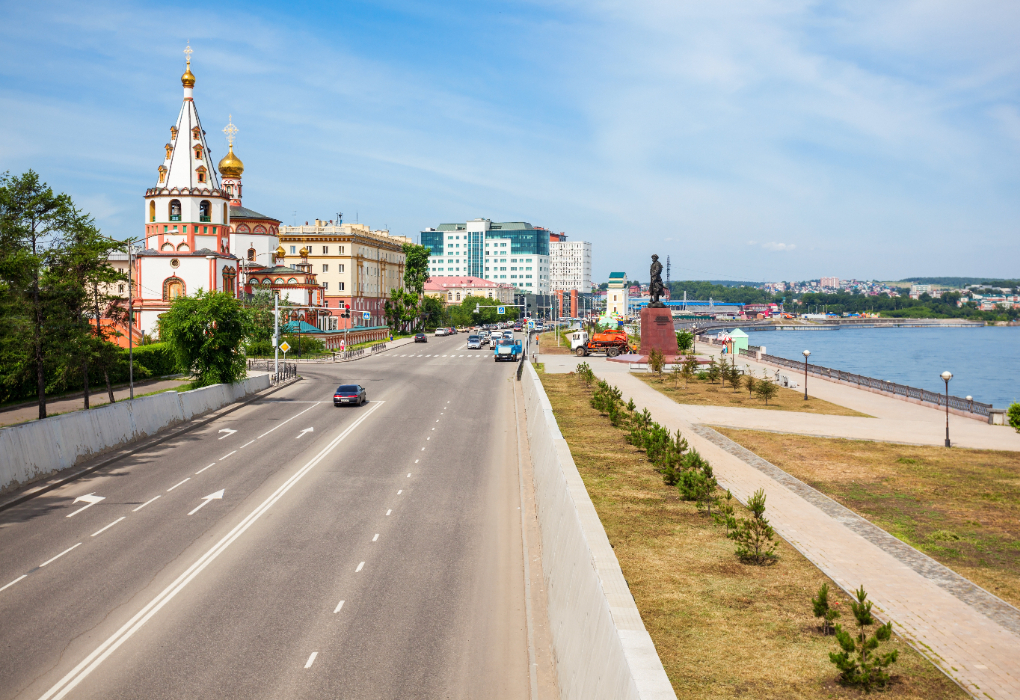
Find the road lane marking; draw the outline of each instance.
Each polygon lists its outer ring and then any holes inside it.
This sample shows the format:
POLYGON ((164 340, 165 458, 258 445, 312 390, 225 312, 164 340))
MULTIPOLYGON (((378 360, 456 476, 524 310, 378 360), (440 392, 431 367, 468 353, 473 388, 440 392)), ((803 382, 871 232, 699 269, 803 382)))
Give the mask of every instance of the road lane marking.
POLYGON ((408 473, 407 476, 407 478, 410 478, 411 477, 411 473, 408 473))
POLYGON ((256 441, 254 439, 243 445, 238 449, 242 449, 256 441))
POLYGON ((374 542, 378 541, 379 535, 380 537, 379 533, 376 533, 371 541, 374 542))
POLYGON ((218 460, 221 461, 227 458, 233 454, 236 453, 237 450, 235 450, 222 457, 218 460))
POLYGON ((236 430, 231 429, 227 428, 223 428, 218 431, 220 433, 228 433, 218 438, 219 441, 237 432, 236 430))
POLYGON ((52 558, 40 565, 40 568, 44 567, 71 551, 83 543, 78 543, 71 547, 52 558))
POLYGON ((310 668, 314 662, 317 656, 317 652, 312 652, 307 661, 304 667, 306 669, 310 668))
POLYGON ((415 464, 419 463, 419 461, 421 460, 417 459, 415 460, 415 464))
POLYGON ((58 700, 64 697, 148 621, 249 528, 271 507, 376 410, 383 405, 384 401, 374 402, 368 410, 328 444, 313 458, 294 474, 219 541, 208 550, 175 580, 48 690, 40 700, 58 700))
POLYGON ((297 438, 299 438, 303 437, 306 433, 310 432, 314 432, 314 428, 312 426, 301 431, 297 438))
MULTIPOLYGON (((421 451, 424 451, 425 449, 425 447, 423 447, 422 446, 421 451)), ((70 517, 69 515, 68 517, 70 517)))
POLYGON ((297 414, 291 418, 284 421, 278 425, 271 429, 258 436, 256 439, 259 439, 264 436, 272 432, 280 427, 285 424, 298 417, 304 413, 314 408, 322 402, 315 402, 313 405, 297 414))
POLYGON ((430 437, 427 437, 427 441, 431 439, 430 437))
POLYGON ((118 519, 112 522, 98 531, 92 534, 91 537, 94 537, 100 534, 106 530, 112 527, 126 518, 126 516, 123 516, 118 519))
POLYGON ((392 513, 392 509, 388 509, 386 513, 386 516, 388 516, 392 513))
POLYGON ((401 495, 402 493, 402 489, 400 490, 398 490, 397 495, 401 495))
POLYGON ((209 468, 213 466, 215 466, 215 462, 207 466, 197 472, 196 471, 196 475, 201 473, 209 468))
POLYGON ((363 567, 364 567, 365 563, 363 560, 357 567, 356 569, 356 573, 362 571, 363 567))
POLYGON ((175 489, 179 486, 183 484, 187 481, 190 480, 190 476, 182 481, 177 484, 176 484, 168 489, 166 490, 169 492, 175 489))
POLYGON ((132 510, 132 512, 136 512, 140 510, 149 504, 161 497, 161 495, 157 495, 157 496, 144 503, 136 508, 132 510))
MULTIPOLYGON (((0 588, 0 592, 12 586, 23 579, 27 577, 27 574, 20 575, 21 576, 0 588)), ((343 601, 341 601, 342 606, 343 601)))
MULTIPOLYGON (((435 429, 434 427, 430 430, 434 431, 435 429)), ((438 422, 438 421, 439 420, 435 421, 438 422)))
POLYGON ((340 600, 333 612, 335 614, 339 612, 342 608, 345 602, 344 600, 340 600))
POLYGON ((206 505, 212 500, 222 500, 224 492, 224 488, 216 492, 203 497, 203 502, 198 506, 188 513, 189 516, 193 514, 206 505))
POLYGON ((88 508, 105 499, 105 497, 94 496, 94 492, 76 498, 73 502, 72 505, 83 501, 87 504, 65 517, 69 518, 72 517, 88 508))

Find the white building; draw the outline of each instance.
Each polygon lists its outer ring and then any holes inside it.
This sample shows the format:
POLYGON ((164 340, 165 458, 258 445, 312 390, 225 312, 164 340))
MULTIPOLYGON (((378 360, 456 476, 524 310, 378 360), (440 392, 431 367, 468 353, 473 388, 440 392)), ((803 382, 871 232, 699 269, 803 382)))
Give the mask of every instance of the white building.
POLYGON ((552 292, 576 290, 587 293, 591 292, 592 246, 590 242, 578 241, 568 242, 566 234, 550 234, 549 252, 550 288, 552 292))
POLYGON ((193 98, 195 76, 190 72, 190 46, 186 71, 182 76, 183 102, 177 121, 170 129, 170 140, 164 147, 166 156, 157 169, 158 183, 145 192, 145 248, 133 261, 135 324, 137 329, 155 335, 159 315, 169 309, 170 303, 177 296, 193 294, 200 289, 237 293, 238 263, 230 248, 230 194, 221 189, 193 98))
POLYGON ((609 278, 606 296, 606 316, 612 318, 626 318, 629 313, 629 286, 627 280, 627 276, 625 272, 611 272, 609 278))
POLYGON ((424 294, 442 299, 447 305, 458 304, 468 297, 491 299, 496 303, 512 304, 514 299, 514 286, 501 284, 469 276, 448 276, 446 277, 431 277, 424 287, 424 294))

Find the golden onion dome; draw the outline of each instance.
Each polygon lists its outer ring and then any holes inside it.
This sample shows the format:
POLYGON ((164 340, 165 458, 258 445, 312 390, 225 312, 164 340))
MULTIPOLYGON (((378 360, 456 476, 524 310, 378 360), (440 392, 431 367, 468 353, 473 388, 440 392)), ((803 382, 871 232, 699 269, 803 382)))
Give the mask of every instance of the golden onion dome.
POLYGON ((299 252, 300 256, 305 257, 309 256, 310 250, 306 247, 302 247, 300 251, 299 252))
POLYGON ((232 145, 230 145, 227 155, 219 162, 218 167, 220 174, 224 177, 239 177, 243 174, 244 167, 243 162, 232 152, 232 145))
POLYGON ((187 63, 186 70, 181 79, 182 81, 182 85, 186 88, 193 88, 195 84, 195 78, 194 74, 190 70, 190 59, 187 63))
POLYGON ((285 257, 286 253, 285 249, 281 244, 276 250, 275 252, 278 258, 279 257, 285 257))

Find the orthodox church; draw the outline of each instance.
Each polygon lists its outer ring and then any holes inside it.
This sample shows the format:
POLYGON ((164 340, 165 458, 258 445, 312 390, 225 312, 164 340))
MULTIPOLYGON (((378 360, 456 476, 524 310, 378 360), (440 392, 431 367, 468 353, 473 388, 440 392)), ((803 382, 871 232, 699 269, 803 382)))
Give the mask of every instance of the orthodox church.
POLYGON ((194 294, 200 289, 220 291, 240 296, 246 291, 246 277, 256 268, 275 267, 279 244, 278 231, 280 221, 243 207, 241 176, 245 166, 232 150, 236 130, 232 121, 225 130, 229 145, 228 152, 215 169, 194 100, 195 75, 190 70, 190 45, 185 51, 187 62, 181 81, 183 86, 183 104, 176 122, 170 129, 170 139, 165 145, 165 158, 157 169, 158 183, 145 191, 145 232, 144 247, 133 260, 135 329, 155 336, 158 331, 158 318, 177 296, 194 294))

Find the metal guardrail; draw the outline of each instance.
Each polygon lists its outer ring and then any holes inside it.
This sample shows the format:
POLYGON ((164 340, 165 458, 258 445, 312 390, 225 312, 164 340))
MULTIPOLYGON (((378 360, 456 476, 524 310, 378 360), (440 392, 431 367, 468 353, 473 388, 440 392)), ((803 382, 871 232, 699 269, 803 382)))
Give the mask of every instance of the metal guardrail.
MULTIPOLYGON (((938 406, 946 406, 947 395, 928 390, 899 384, 817 365, 808 364, 808 373, 814 375, 849 383, 938 406)), ((950 395, 948 399, 949 408, 987 417, 993 405, 950 395)), ((768 355, 762 355, 761 360, 800 372, 804 371, 804 362, 768 355)))
POLYGON ((279 371, 274 373, 274 360, 250 359, 247 362, 247 369, 252 370, 260 370, 270 372, 270 381, 271 385, 275 385, 283 381, 297 377, 297 364, 293 362, 283 362, 279 363, 279 371))

